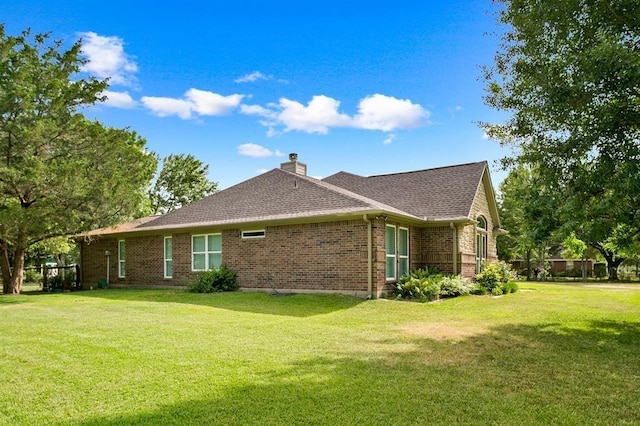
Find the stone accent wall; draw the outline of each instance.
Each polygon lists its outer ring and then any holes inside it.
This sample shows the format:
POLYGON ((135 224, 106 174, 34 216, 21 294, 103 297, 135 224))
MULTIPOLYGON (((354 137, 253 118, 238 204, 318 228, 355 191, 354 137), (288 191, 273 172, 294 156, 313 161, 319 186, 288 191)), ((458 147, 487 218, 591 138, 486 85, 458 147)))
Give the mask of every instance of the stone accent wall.
MULTIPOLYGON (((481 184, 478 189, 476 196, 471 209, 470 218, 475 219, 479 216, 483 216, 487 223, 487 262, 494 262, 498 260, 497 256, 496 237, 493 231, 495 225, 491 216, 486 192, 483 184, 481 184)), ((471 277, 475 274, 476 250, 476 239, 477 231, 475 225, 469 225, 462 228, 460 234, 459 247, 461 259, 462 274, 467 277, 471 277)))

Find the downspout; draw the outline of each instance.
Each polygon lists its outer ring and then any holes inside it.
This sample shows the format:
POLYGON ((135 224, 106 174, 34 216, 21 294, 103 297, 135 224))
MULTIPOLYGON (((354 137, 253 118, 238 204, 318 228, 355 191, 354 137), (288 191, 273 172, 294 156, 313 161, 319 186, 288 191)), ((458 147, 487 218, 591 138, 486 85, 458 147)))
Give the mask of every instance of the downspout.
POLYGON ((450 221, 450 227, 452 230, 453 243, 452 246, 452 262, 453 275, 457 275, 458 265, 457 263, 458 243, 457 228, 452 221, 451 223, 450 221))
POLYGON ((373 290, 372 281, 373 281, 372 276, 372 223, 365 213, 362 218, 367 224, 367 278, 368 287, 367 290, 367 299, 373 299, 372 294, 373 290))

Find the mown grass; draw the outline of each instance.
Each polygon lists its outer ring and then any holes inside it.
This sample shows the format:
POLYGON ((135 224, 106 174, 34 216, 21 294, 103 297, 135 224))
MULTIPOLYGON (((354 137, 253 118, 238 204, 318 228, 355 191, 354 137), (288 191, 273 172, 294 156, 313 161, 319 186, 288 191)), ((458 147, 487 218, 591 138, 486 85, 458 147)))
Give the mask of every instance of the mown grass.
POLYGON ((192 294, 169 290, 104 290, 62 294, 0 295, 0 424, 72 424, 76 425, 169 424, 636 424, 640 423, 640 285, 617 287, 523 283, 520 292, 499 298, 470 296, 429 304, 380 300, 366 301, 338 295, 296 295, 281 297, 252 293, 192 294))

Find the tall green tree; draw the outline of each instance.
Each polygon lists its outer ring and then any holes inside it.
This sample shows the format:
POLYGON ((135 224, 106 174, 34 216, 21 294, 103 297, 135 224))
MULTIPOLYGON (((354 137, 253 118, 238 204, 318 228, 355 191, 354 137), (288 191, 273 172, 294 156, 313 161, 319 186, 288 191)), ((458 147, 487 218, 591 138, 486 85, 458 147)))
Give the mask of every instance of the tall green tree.
POLYGON ((208 179, 208 166, 191 154, 171 154, 163 159, 161 169, 149 194, 153 214, 163 214, 200 199, 215 192, 218 184, 208 179))
POLYGON ((525 166, 519 165, 512 169, 500 185, 499 207, 502 226, 510 232, 498 240, 498 254, 501 259, 508 261, 518 258, 524 259, 527 266, 527 277, 531 279, 532 261, 542 265, 547 255, 558 247, 557 243, 560 226, 557 214, 558 199, 555 193, 541 181, 537 178, 537 174, 525 166))
POLYGON ((640 205, 640 3, 636 0, 494 0, 500 5, 499 20, 506 28, 494 66, 486 70, 487 104, 510 113, 511 117, 502 125, 484 124, 489 135, 516 148, 513 156, 505 160, 505 165, 524 164, 534 166, 546 184, 557 186, 564 201, 560 212, 565 226, 579 238, 600 251, 609 263, 610 277, 616 279, 616 267, 626 246, 639 241, 640 205), (616 237, 621 225, 627 232, 624 238, 616 237))
POLYGON ((102 100, 101 94, 107 87, 106 81, 81 76, 80 69, 85 60, 81 56, 81 41, 64 50, 61 41, 51 41, 49 34, 32 35, 28 30, 17 36, 9 36, 0 25, 0 266, 4 293, 19 293, 22 285, 25 251, 33 244, 53 237, 74 234, 120 221, 139 211, 157 164, 155 156, 145 149, 145 140, 132 131, 107 127, 100 123, 86 119, 81 112, 82 108, 102 100))

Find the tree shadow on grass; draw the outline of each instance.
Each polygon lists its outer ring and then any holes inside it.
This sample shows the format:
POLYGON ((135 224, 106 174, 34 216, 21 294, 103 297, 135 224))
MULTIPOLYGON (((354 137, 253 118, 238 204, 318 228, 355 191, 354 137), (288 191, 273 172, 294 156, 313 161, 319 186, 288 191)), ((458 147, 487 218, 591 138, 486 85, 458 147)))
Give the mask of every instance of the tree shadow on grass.
POLYGON ((0 307, 5 306, 9 306, 29 302, 25 298, 20 296, 21 295, 16 295, 0 294, 0 307))
POLYGON ((148 302, 189 304, 242 312, 299 317, 307 317, 326 314, 354 307, 365 301, 360 298, 336 294, 292 294, 285 297, 276 297, 272 294, 259 292, 234 292, 202 294, 198 293, 189 293, 183 290, 165 289, 109 289, 74 293, 78 296, 92 298, 100 298, 114 300, 148 302))
POLYGON ((144 410, 128 413, 98 415, 80 423, 84 425, 161 424, 423 424, 636 424, 640 421, 640 400, 636 397, 640 391, 640 322, 594 321, 578 329, 553 323, 497 326, 479 334, 461 339, 434 338, 401 333, 369 342, 367 351, 353 351, 346 347, 339 353, 312 357, 269 371, 257 372, 249 384, 223 387, 211 383, 191 399, 173 404, 164 404, 160 396, 144 410))

